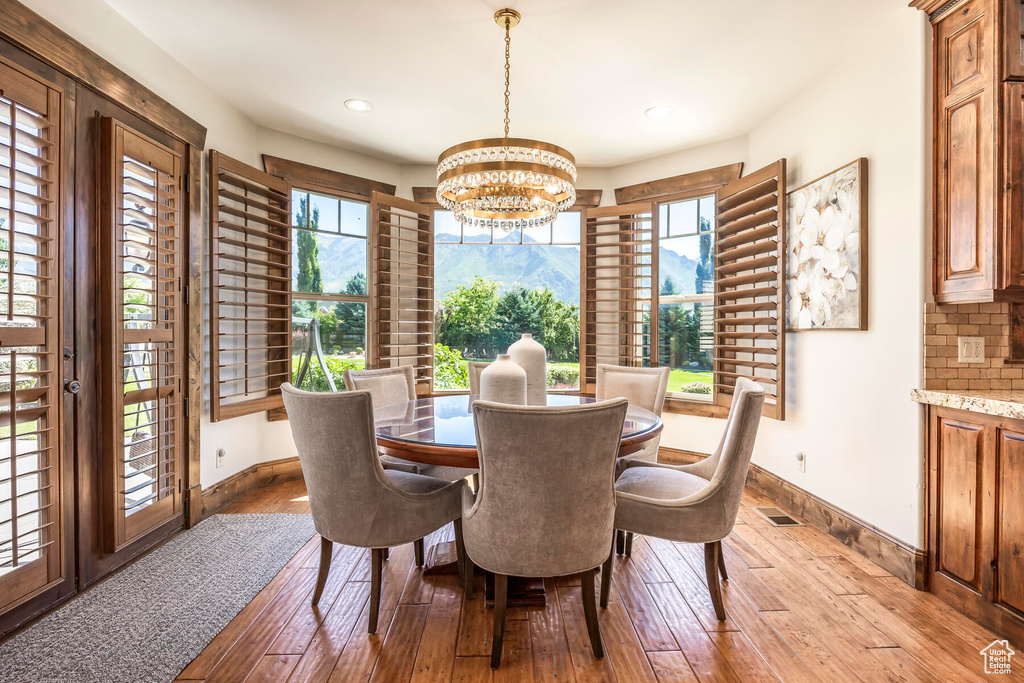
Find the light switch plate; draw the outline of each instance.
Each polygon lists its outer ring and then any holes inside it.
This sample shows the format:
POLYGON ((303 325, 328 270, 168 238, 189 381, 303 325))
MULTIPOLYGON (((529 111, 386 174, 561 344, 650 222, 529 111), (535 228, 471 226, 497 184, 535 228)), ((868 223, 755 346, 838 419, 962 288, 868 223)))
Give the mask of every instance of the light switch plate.
POLYGON ((985 337, 957 337, 958 357, 958 362, 965 363, 981 363, 985 361, 985 337))

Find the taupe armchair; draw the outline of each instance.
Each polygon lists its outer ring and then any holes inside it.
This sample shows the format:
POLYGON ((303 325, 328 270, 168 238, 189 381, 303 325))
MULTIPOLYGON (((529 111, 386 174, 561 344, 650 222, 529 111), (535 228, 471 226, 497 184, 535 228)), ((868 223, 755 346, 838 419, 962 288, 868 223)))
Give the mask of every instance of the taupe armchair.
MULTIPOLYGON (((670 368, 666 367, 652 368, 624 367, 607 364, 598 364, 595 396, 599 399, 608 399, 616 397, 626 398, 631 404, 648 410, 661 417, 666 397, 670 368)), ((623 459, 624 461, 641 460, 656 462, 660 441, 660 435, 648 442, 642 450, 623 459)))
POLYGON ((460 559, 462 554, 460 525, 462 480, 452 483, 426 476, 382 468, 377 453, 371 393, 364 391, 348 391, 341 393, 317 393, 298 390, 288 382, 282 386, 282 393, 307 488, 314 525, 321 538, 321 551, 318 577, 312 600, 313 606, 318 603, 329 573, 334 542, 370 549, 372 564, 369 633, 376 631, 380 599, 382 568, 387 548, 411 542, 416 544, 417 565, 423 564, 423 537, 454 520, 460 559))
MULTIPOLYGON (((728 580, 721 542, 732 530, 738 513, 765 397, 764 388, 752 381, 740 377, 736 382, 732 404, 721 442, 713 455, 701 462, 683 466, 673 466, 632 460, 615 483, 617 504, 615 518, 615 528, 630 533, 627 549, 631 544, 631 534, 635 533, 681 542, 704 544, 707 582, 718 619, 725 622, 726 617, 719 579, 728 580)), ((612 570, 611 556, 603 568, 601 604, 607 606, 612 570)))
POLYGON ((472 395, 479 395, 480 391, 480 376, 483 370, 491 364, 487 362, 468 362, 469 387, 470 387, 469 393, 472 395))
MULTIPOLYGON (((412 401, 416 399, 414 367, 404 365, 399 367, 365 370, 345 370, 343 374, 346 390, 364 390, 372 393, 374 406, 380 408, 397 403, 412 401)), ((430 476, 448 481, 454 481, 473 474, 474 470, 416 463, 381 453, 380 458, 385 469, 391 469, 430 476)))
POLYGON ((614 518, 614 470, 628 401, 620 399, 579 406, 565 407, 531 407, 476 401, 473 408, 480 465, 480 486, 475 496, 465 490, 463 505, 463 529, 466 554, 464 575, 467 599, 473 599, 473 563, 495 574, 494 634, 491 661, 493 669, 499 666, 502 649, 508 576, 547 577, 580 574, 582 579, 583 605, 592 646, 597 659, 603 656, 595 602, 594 573, 609 554, 614 518))

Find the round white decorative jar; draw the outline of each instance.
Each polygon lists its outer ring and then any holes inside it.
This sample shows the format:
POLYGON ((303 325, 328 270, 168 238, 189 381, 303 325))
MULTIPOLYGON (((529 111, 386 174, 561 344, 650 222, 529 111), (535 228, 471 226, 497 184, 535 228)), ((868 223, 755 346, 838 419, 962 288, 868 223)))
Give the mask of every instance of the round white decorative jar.
POLYGON ((524 369, 512 361, 508 354, 499 354, 496 361, 490 364, 480 374, 480 399, 508 404, 527 405, 527 375, 524 369))
POLYGON ((508 352, 514 362, 525 370, 527 379, 527 405, 546 406, 547 381, 546 376, 546 351, 544 347, 532 338, 532 334, 524 333, 520 340, 514 343, 509 347, 508 352))

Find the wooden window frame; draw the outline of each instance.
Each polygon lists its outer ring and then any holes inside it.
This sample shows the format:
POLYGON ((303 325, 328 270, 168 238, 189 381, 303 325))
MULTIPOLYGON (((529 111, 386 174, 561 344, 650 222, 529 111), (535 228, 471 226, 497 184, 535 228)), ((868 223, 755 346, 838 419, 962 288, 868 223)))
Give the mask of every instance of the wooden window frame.
MULTIPOLYGON (((559 213, 578 213, 580 217, 580 241, 576 244, 582 253, 583 247, 584 231, 586 227, 586 212, 588 204, 582 203, 578 200, 574 205, 559 213)), ((439 389, 432 387, 431 395, 468 395, 470 390, 454 389, 439 389)), ((426 204, 431 210, 432 221, 436 226, 436 211, 449 211, 437 203, 420 202, 426 204)), ((580 395, 582 390, 582 379, 581 386, 575 389, 549 390, 548 393, 568 395, 580 395)), ((600 201, 600 190, 587 191, 584 201, 600 201)), ((429 197, 428 190, 432 192, 436 188, 414 188, 414 194, 421 197, 429 197)), ((439 243, 435 241, 434 246, 441 245, 462 246, 468 244, 464 242, 443 242, 439 243)), ((547 245, 540 244, 534 246, 574 246, 569 243, 557 243, 553 241, 547 245)), ((496 246, 492 243, 468 243, 470 247, 476 245, 485 246, 496 246)), ((581 283, 581 298, 583 294, 583 273, 582 268, 580 273, 581 283)), ((582 336, 580 340, 581 350, 580 367, 582 371, 582 336)), ((510 243, 504 246, 522 246, 522 241, 518 245, 510 243)), ((437 304, 437 296, 435 290, 435 308, 437 304)), ((582 328, 582 305, 581 307, 581 330, 582 328)), ((581 269, 583 262, 581 258, 581 269)))
MULTIPOLYGON (((712 373, 712 393, 708 400, 668 395, 666 397, 663 411, 678 414, 685 414, 703 417, 724 418, 728 416, 728 408, 714 404, 714 373, 712 373)), ((653 212, 658 215, 661 205, 703 198, 709 196, 715 199, 717 190, 720 185, 706 186, 666 195, 662 195, 653 201, 653 212)), ((654 249, 660 249, 660 224, 654 236, 654 249)), ((660 291, 661 275, 660 266, 657 273, 657 286, 660 291)), ((714 307, 714 295, 712 291, 710 305, 714 307)), ((727 167, 731 171, 738 165, 727 167)), ((660 329, 657 335, 660 344, 660 329)))

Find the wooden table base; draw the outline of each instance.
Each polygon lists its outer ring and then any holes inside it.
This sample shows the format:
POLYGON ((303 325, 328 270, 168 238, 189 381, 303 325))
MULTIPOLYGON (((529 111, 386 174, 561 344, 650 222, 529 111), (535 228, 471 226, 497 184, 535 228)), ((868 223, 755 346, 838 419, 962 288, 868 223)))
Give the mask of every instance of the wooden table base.
MULTIPOLYGON (((508 577, 507 605, 511 607, 516 606, 536 606, 543 607, 546 603, 546 594, 543 578, 508 577)), ((456 547, 454 541, 436 543, 428 550, 423 571, 423 576, 454 575, 458 574, 456 547)), ((485 599, 488 607, 493 607, 494 595, 494 583, 493 574, 485 572, 485 599)), ((481 571, 477 567, 477 574, 481 571)))

